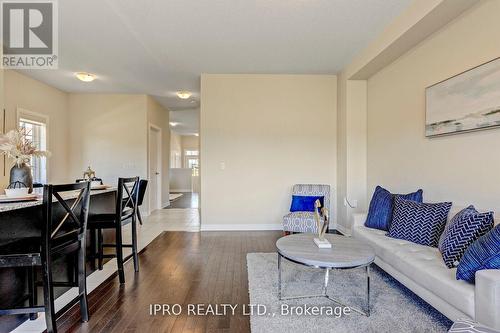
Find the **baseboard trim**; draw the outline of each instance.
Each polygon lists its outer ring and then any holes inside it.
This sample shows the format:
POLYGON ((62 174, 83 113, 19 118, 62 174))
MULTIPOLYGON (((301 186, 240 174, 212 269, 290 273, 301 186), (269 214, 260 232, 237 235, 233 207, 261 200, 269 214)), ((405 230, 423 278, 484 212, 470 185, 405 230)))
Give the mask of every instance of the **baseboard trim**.
POLYGON ((209 225, 201 223, 201 231, 256 231, 263 230, 261 231, 270 230, 283 230, 282 224, 207 224, 209 225))
POLYGON ((337 230, 342 233, 342 234, 347 236, 351 236, 351 230, 339 224, 336 225, 336 230, 337 230))

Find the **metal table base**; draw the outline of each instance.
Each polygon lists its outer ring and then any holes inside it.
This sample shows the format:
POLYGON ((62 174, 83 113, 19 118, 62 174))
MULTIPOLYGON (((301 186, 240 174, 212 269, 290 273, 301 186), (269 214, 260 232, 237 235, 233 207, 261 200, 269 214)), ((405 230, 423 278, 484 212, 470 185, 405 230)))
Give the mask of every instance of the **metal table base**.
POLYGON ((334 268, 328 267, 312 266, 295 261, 285 257, 278 252, 278 297, 280 301, 287 300, 309 298, 318 298, 320 297, 325 298, 344 307, 349 307, 351 310, 368 317, 370 316, 370 264, 362 266, 351 267, 347 269, 353 269, 358 268, 365 267, 366 273, 367 288, 366 299, 366 310, 350 306, 335 298, 331 297, 327 293, 329 278, 329 271, 334 268), (283 297, 282 292, 282 258, 284 258, 291 262, 302 265, 314 268, 324 269, 325 271, 323 290, 323 293, 319 294, 306 295, 283 297))

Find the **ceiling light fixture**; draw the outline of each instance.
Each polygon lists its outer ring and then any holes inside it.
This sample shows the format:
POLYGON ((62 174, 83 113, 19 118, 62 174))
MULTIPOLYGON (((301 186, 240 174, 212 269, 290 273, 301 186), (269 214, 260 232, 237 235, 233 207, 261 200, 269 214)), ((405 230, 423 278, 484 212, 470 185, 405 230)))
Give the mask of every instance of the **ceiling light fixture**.
POLYGON ((96 75, 91 73, 83 72, 79 72, 75 73, 75 75, 78 79, 84 82, 91 82, 96 79, 96 75))
POLYGON ((192 93, 188 91, 180 91, 176 93, 179 98, 182 99, 189 99, 191 97, 192 93))
POLYGON ((193 134, 197 137, 200 135, 197 133, 193 134))
POLYGON ((170 126, 174 127, 178 125, 178 123, 176 122, 169 122, 170 126))

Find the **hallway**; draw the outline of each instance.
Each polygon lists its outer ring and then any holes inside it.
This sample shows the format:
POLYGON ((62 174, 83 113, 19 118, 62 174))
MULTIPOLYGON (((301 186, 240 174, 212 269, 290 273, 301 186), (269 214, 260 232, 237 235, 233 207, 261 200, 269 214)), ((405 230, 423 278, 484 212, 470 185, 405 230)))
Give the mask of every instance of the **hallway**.
POLYGON ((172 194, 182 194, 181 196, 175 199, 170 202, 170 206, 164 208, 167 209, 175 209, 182 208, 180 209, 195 208, 199 208, 199 195, 198 193, 190 192, 176 193, 178 192, 172 192, 172 194))

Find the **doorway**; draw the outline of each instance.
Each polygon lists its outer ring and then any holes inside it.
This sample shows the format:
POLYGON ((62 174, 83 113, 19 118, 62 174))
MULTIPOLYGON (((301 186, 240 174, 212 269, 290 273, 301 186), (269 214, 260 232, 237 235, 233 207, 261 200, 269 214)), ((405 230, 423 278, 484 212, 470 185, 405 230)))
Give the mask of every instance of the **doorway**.
POLYGON ((149 184, 148 183, 149 190, 149 213, 162 207, 162 165, 161 160, 162 162, 161 132, 161 128, 154 125, 150 124, 148 134, 148 174, 149 184))

